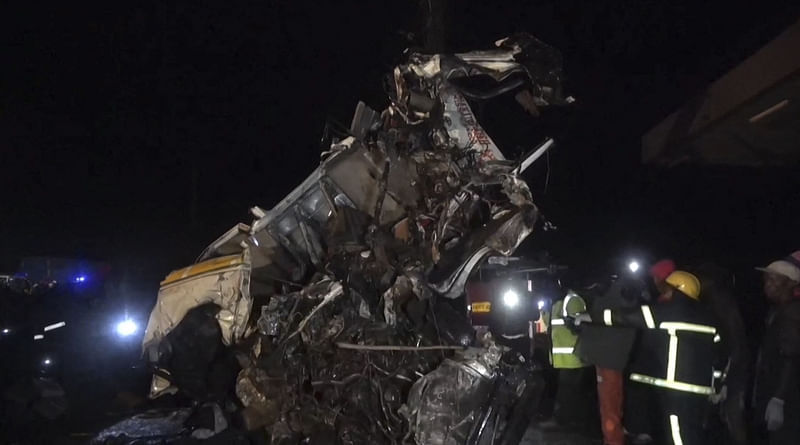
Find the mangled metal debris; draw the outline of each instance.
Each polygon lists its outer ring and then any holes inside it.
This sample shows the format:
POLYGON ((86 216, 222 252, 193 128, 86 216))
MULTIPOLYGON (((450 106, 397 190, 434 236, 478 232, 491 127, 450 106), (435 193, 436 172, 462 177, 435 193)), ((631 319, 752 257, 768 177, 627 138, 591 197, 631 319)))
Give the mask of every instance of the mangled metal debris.
MULTIPOLYGON (((200 342, 182 337, 204 331, 234 353, 241 370, 230 386, 242 408, 238 415, 246 429, 266 429, 273 443, 294 443, 315 437, 334 437, 342 444, 381 443, 491 443, 503 434, 498 412, 509 412, 516 397, 525 392, 525 379, 514 380, 514 397, 500 398, 497 388, 511 385, 501 365, 502 350, 488 336, 477 339, 464 311, 453 299, 461 296, 470 273, 489 255, 510 255, 533 230, 539 215, 531 193, 519 174, 554 144, 548 139, 520 161, 508 160, 478 122, 469 102, 511 93, 529 114, 538 115, 545 106, 569 103, 560 93, 561 61, 557 51, 532 37, 520 34, 497 42, 497 49, 450 55, 409 54, 406 63, 395 68, 390 78, 389 107, 380 114, 360 102, 348 136, 331 144, 318 168, 283 200, 268 211, 254 206, 252 224, 238 224, 203 251, 196 265, 174 272, 163 282, 142 346, 156 370, 151 396, 175 390, 196 395, 203 379, 189 379, 182 375, 214 366, 216 353, 180 351, 187 357, 202 357, 193 366, 176 366, 176 348, 208 348, 200 342), (462 82, 478 78, 492 78, 492 88, 477 89, 462 82), (484 429, 491 418, 491 442, 487 442, 484 429), (193 323, 200 328, 180 329, 183 323, 193 323)), ((509 370, 521 362, 512 358, 509 370)))
POLYGON ((471 432, 491 395, 493 379, 502 354, 500 348, 494 344, 484 344, 482 349, 472 348, 456 359, 445 359, 438 368, 418 379, 410 389, 407 404, 401 408, 401 413, 406 416, 413 432, 416 443, 438 445, 467 443, 471 432))
POLYGON ((147 329, 143 341, 143 348, 147 350, 154 346, 176 326, 191 309, 206 304, 213 304, 221 308, 217 315, 222 333, 222 340, 227 346, 237 342, 244 334, 252 304, 248 286, 250 271, 249 250, 245 249, 238 254, 215 258, 173 272, 162 281, 156 306, 151 313, 147 329))

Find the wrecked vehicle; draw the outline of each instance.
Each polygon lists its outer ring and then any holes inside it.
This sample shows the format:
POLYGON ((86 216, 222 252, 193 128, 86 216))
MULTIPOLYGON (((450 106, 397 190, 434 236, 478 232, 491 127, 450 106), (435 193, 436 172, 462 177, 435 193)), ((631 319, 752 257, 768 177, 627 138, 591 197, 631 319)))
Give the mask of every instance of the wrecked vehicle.
POLYGON ((201 402, 235 393, 235 417, 245 430, 266 430, 272 443, 377 443, 460 444, 517 443, 528 419, 520 401, 529 400, 537 389, 521 357, 496 344, 490 335, 475 335, 465 309, 456 303, 471 272, 489 255, 511 255, 541 220, 529 188, 519 175, 554 144, 548 138, 520 160, 508 160, 478 122, 469 103, 511 93, 527 112, 537 116, 544 107, 572 102, 561 93, 561 61, 558 51, 524 33, 500 40, 495 49, 458 54, 409 54, 405 63, 396 67, 388 78, 389 107, 380 113, 359 102, 348 135, 331 143, 316 171, 269 211, 254 206, 251 224, 238 224, 206 248, 193 265, 170 274, 162 285, 143 340, 144 354, 155 369, 150 397, 179 392, 201 402), (461 84, 461 80, 489 79, 492 87, 479 89, 461 84))

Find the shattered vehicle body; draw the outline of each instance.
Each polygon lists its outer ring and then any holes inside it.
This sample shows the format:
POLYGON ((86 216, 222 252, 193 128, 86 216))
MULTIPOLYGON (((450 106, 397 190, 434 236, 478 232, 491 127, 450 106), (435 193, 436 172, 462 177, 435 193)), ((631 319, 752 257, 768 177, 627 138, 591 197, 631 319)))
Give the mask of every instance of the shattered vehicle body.
MULTIPOLYGON (((528 112, 537 116, 542 108, 571 102, 561 94, 561 64, 559 52, 526 34, 499 40, 493 50, 447 55, 412 54, 388 76, 390 106, 380 113, 359 102, 348 136, 332 142, 316 171, 269 211, 254 206, 252 223, 237 225, 206 248, 193 266, 174 272, 163 282, 145 334, 143 350, 155 370, 150 396, 182 390, 197 396, 202 384, 187 391, 175 363, 180 348, 204 348, 198 341, 182 341, 183 324, 199 322, 221 350, 232 351, 240 369, 233 385, 242 425, 248 430, 266 429, 273 443, 344 443, 417 443, 422 444, 513 443, 509 430, 513 405, 533 389, 519 357, 512 357, 488 335, 475 335, 464 310, 453 302, 463 294, 468 275, 489 255, 510 255, 535 228, 540 215, 521 173, 554 143, 546 140, 520 160, 509 160, 479 124, 469 102, 511 93, 528 112), (459 84, 460 79, 491 78, 493 87, 479 91, 459 84)), ((205 358, 191 369, 213 366, 214 354, 194 354, 205 358)))

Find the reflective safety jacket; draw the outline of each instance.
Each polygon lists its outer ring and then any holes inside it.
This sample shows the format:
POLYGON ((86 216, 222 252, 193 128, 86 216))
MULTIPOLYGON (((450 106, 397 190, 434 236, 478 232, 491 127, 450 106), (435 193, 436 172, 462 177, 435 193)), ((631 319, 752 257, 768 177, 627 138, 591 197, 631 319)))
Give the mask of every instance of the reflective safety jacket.
POLYGON ((721 372, 714 369, 720 360, 718 344, 721 340, 712 314, 700 303, 676 291, 671 301, 650 306, 644 305, 637 308, 616 310, 606 309, 596 315, 606 325, 632 326, 641 329, 640 342, 631 367, 630 380, 671 390, 704 395, 714 394, 714 379, 721 377, 721 372))
POLYGON ((574 349, 578 338, 577 334, 570 329, 566 324, 566 317, 575 315, 586 312, 586 304, 584 300, 574 292, 570 291, 565 298, 554 303, 552 307, 550 320, 552 349, 551 350, 551 361, 554 368, 563 369, 571 369, 584 367, 588 365, 580 360, 574 353, 574 349))

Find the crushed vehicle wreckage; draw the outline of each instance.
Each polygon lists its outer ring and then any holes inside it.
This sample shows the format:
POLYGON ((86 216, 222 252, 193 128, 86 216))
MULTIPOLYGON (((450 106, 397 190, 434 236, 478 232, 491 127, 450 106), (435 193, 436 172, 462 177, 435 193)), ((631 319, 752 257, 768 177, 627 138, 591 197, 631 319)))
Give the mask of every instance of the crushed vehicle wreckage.
POLYGON ((549 138, 520 160, 508 160, 478 122, 468 103, 510 93, 532 115, 548 105, 565 105, 572 100, 561 95, 561 54, 537 39, 523 34, 497 41, 496 49, 449 55, 412 53, 388 77, 390 105, 381 114, 359 102, 348 136, 333 142, 316 171, 269 211, 254 207, 252 224, 238 224, 206 248, 193 266, 173 272, 163 281, 143 339, 143 353, 155 370, 150 397, 179 391, 198 401, 221 400, 233 390, 241 426, 248 430, 266 430, 272 443, 416 443, 420 444, 513 443, 514 405, 534 389, 521 357, 496 344, 489 333, 475 334, 464 309, 452 303, 463 294, 468 275, 489 255, 510 255, 541 221, 529 189, 519 174, 554 144, 549 138), (470 78, 489 78, 493 86, 488 90, 469 89, 458 82, 470 78))

